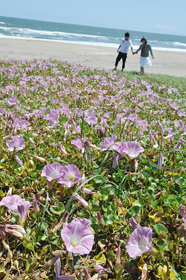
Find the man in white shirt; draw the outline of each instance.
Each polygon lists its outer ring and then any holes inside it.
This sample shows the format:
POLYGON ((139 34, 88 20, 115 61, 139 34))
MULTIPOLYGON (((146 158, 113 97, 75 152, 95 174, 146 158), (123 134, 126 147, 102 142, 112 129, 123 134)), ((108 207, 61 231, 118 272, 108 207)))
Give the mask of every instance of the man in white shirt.
POLYGON ((129 47, 131 48, 132 53, 133 55, 133 48, 132 41, 129 39, 130 35, 127 31, 125 34, 125 38, 123 39, 122 40, 120 46, 118 48, 117 52, 119 52, 117 57, 116 59, 115 66, 114 70, 117 70, 117 66, 120 60, 122 59, 122 72, 125 67, 125 64, 129 47))

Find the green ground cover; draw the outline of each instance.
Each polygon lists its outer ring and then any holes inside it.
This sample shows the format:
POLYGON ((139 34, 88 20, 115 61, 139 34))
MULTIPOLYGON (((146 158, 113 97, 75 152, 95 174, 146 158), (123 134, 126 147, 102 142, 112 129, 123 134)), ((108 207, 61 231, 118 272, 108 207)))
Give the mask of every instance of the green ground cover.
POLYGON ((186 200, 186 147, 185 143, 186 127, 186 79, 153 74, 140 76, 138 72, 114 72, 51 60, 38 61, 0 61, 0 201, 8 195, 16 195, 31 203, 25 221, 21 221, 21 213, 9 211, 10 207, 0 205, 0 279, 100 279, 159 279, 186 279, 186 222, 184 223, 186 200), (94 244, 89 253, 82 255, 69 252, 61 235, 61 229, 78 217, 85 218, 91 222, 91 230, 94 236, 94 244), (41 174, 45 166, 57 162, 64 168, 75 164, 82 178, 69 187, 64 183, 60 183, 57 176, 50 182, 41 174), (127 241, 134 231, 131 225, 131 218, 135 219, 137 227, 150 229, 152 233, 150 250, 145 249, 144 243, 137 246, 145 250, 133 258, 126 246, 127 241), (11 151, 8 143, 14 136, 25 141, 22 149, 11 151), (133 151, 126 148, 129 141, 133 145, 138 142, 141 148, 138 155, 133 151), (26 232, 20 235, 20 228, 16 228, 16 233, 6 229, 8 225, 20 225, 26 232), (95 265, 100 265, 107 270, 102 275, 95 265), (48 262, 56 255, 60 256, 58 260, 52 264, 48 262), (74 200, 73 193, 80 195, 84 200, 74 200), (56 228, 65 213, 69 217, 56 228), (81 149, 72 143, 80 138, 81 149), (39 212, 33 204, 33 197, 37 201, 39 212), (56 272, 60 259, 61 265, 60 274, 56 272), (85 275, 85 268, 89 273, 90 277, 85 275), (118 247, 121 253, 117 260, 118 247), (74 278, 59 278, 66 275, 74 278), (179 212, 181 204, 183 212, 179 212))

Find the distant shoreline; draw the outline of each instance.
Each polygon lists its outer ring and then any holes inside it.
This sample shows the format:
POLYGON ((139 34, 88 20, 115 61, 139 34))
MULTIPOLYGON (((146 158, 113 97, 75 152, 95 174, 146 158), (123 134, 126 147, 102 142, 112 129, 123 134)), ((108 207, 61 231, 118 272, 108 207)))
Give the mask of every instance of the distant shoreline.
MULTIPOLYGON (((93 46, 111 48, 118 48, 119 42, 118 44, 110 43, 105 44, 105 43, 90 42, 82 41, 77 41, 59 40, 55 40, 40 38, 21 37, 15 36, 1 36, 0 34, 0 39, 4 39, 29 40, 37 41, 52 42, 62 43, 73 44, 84 45, 89 46, 93 46)), ((152 46, 154 50, 158 51, 162 51, 179 52, 186 52, 186 49, 170 48, 166 48, 154 47, 152 46)), ((136 50, 137 50, 140 44, 138 45, 133 45, 135 51, 136 50)))
MULTIPOLYGON (((56 42, 49 40, 16 39, 10 38, 1 38, 0 51, 0 60, 23 60, 46 59, 55 59, 88 66, 95 68, 101 67, 101 68, 109 70, 113 69, 116 57, 117 56, 116 47, 97 46, 62 42, 56 42)), ((179 77, 186 77, 186 52, 176 51, 161 51, 153 49, 155 58, 152 62, 152 66, 144 69, 146 73, 163 74, 179 77)), ((136 55, 132 55, 129 49, 126 65, 126 71, 139 71, 140 63, 139 65, 140 58, 140 54, 136 55)), ((121 67, 121 61, 118 68, 118 71, 121 67)))

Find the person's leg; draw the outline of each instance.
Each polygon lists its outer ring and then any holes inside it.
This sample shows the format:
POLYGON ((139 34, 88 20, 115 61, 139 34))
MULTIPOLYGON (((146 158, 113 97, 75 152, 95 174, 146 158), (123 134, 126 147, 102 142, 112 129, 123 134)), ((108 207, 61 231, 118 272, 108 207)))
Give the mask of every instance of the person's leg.
POLYGON ((143 75, 144 73, 144 67, 140 67, 141 74, 143 75))
POLYGON ((117 58, 116 57, 115 67, 115 71, 116 69, 118 64, 122 57, 122 53, 120 52, 119 51, 117 58))
POLYGON ((122 60, 123 61, 122 66, 122 71, 123 71, 125 67, 126 57, 127 59, 127 54, 125 53, 123 53, 122 60))

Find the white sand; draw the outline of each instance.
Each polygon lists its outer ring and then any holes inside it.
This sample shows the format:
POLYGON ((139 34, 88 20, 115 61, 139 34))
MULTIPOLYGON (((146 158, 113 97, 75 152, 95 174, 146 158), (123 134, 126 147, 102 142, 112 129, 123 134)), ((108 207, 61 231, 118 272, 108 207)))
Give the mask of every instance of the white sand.
MULTIPOLYGON (((110 70, 114 68, 115 61, 117 54, 117 48, 103 47, 69 43, 53 42, 49 41, 37 40, 33 40, 5 38, 1 38, 0 51, 0 60, 23 60, 46 59, 55 59, 63 61, 71 62, 96 68, 99 67, 110 70)), ((151 61, 153 65, 151 67, 145 68, 145 73, 165 74, 180 77, 186 77, 186 52, 158 51, 154 51, 155 59, 151 61)), ((140 52, 136 55, 132 55, 131 50, 129 50, 125 70, 128 71, 139 71, 140 65, 140 52)), ((118 66, 118 70, 122 69, 121 68, 121 61, 118 66)))

